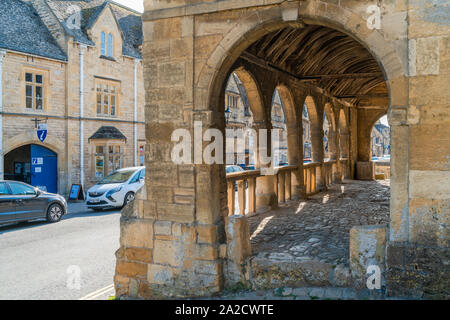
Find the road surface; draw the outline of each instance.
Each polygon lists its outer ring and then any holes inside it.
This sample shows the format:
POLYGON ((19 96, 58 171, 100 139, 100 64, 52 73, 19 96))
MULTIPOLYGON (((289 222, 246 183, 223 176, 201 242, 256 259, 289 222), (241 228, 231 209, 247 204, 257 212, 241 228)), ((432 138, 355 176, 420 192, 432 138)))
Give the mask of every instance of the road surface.
POLYGON ((50 224, 44 221, 18 224, 0 227, 0 299, 54 300, 105 299, 115 294, 112 286, 115 266, 115 252, 119 247, 120 211, 107 211, 98 213, 88 210, 77 204, 69 206, 69 214, 56 224, 50 224))

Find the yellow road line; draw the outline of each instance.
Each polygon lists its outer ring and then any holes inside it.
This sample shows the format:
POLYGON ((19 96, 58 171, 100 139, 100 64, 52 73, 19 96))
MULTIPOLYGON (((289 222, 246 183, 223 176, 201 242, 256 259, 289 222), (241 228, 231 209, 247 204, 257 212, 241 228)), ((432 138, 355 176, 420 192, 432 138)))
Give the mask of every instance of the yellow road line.
POLYGON ((79 299, 80 300, 93 300, 105 294, 110 291, 113 291, 114 289, 114 284, 111 284, 111 285, 95 291, 79 299))

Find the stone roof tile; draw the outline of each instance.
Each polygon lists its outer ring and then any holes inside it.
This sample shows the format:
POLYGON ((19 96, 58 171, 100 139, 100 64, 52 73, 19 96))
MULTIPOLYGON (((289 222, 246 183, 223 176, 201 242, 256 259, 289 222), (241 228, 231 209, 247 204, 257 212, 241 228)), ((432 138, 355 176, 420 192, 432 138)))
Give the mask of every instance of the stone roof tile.
POLYGON ((86 31, 93 26, 102 12, 109 4, 122 32, 124 37, 123 42, 123 53, 124 55, 140 59, 142 58, 139 47, 142 43, 143 36, 142 33, 142 25, 141 14, 131 9, 127 8, 112 1, 104 0, 80 0, 76 1, 68 0, 46 0, 49 6, 65 29, 68 34, 74 37, 75 41, 89 45, 94 46, 95 44, 89 37, 86 31), (72 29, 68 27, 68 19, 74 13, 69 8, 73 6, 78 6, 81 10, 81 29, 72 29))
POLYGON ((0 48, 12 50, 35 55, 54 59, 67 61, 66 55, 56 42, 46 27, 33 7, 29 4, 19 0, 0 0, 0 48))

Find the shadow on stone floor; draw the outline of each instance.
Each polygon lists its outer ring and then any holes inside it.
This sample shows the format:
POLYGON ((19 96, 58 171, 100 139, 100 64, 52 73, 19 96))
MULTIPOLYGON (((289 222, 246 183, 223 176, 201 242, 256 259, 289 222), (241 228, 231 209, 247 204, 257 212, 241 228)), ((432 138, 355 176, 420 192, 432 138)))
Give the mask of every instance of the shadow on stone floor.
POLYGON ((305 200, 291 202, 281 206, 276 210, 249 217, 252 249, 253 256, 261 255, 276 260, 317 260, 335 266, 341 264, 348 266, 349 254, 349 234, 352 226, 385 224, 389 223, 390 181, 362 181, 346 180, 340 184, 332 185, 329 190, 309 197, 305 200))

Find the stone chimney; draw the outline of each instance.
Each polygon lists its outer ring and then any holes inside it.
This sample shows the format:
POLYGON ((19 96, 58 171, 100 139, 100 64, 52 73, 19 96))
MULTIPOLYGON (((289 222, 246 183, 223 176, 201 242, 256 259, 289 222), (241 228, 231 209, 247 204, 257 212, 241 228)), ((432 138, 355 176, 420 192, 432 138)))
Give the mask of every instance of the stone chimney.
POLYGON ((31 3, 34 8, 45 25, 55 40, 64 52, 67 54, 67 37, 65 31, 63 27, 45 0, 28 0, 27 2, 31 3))

